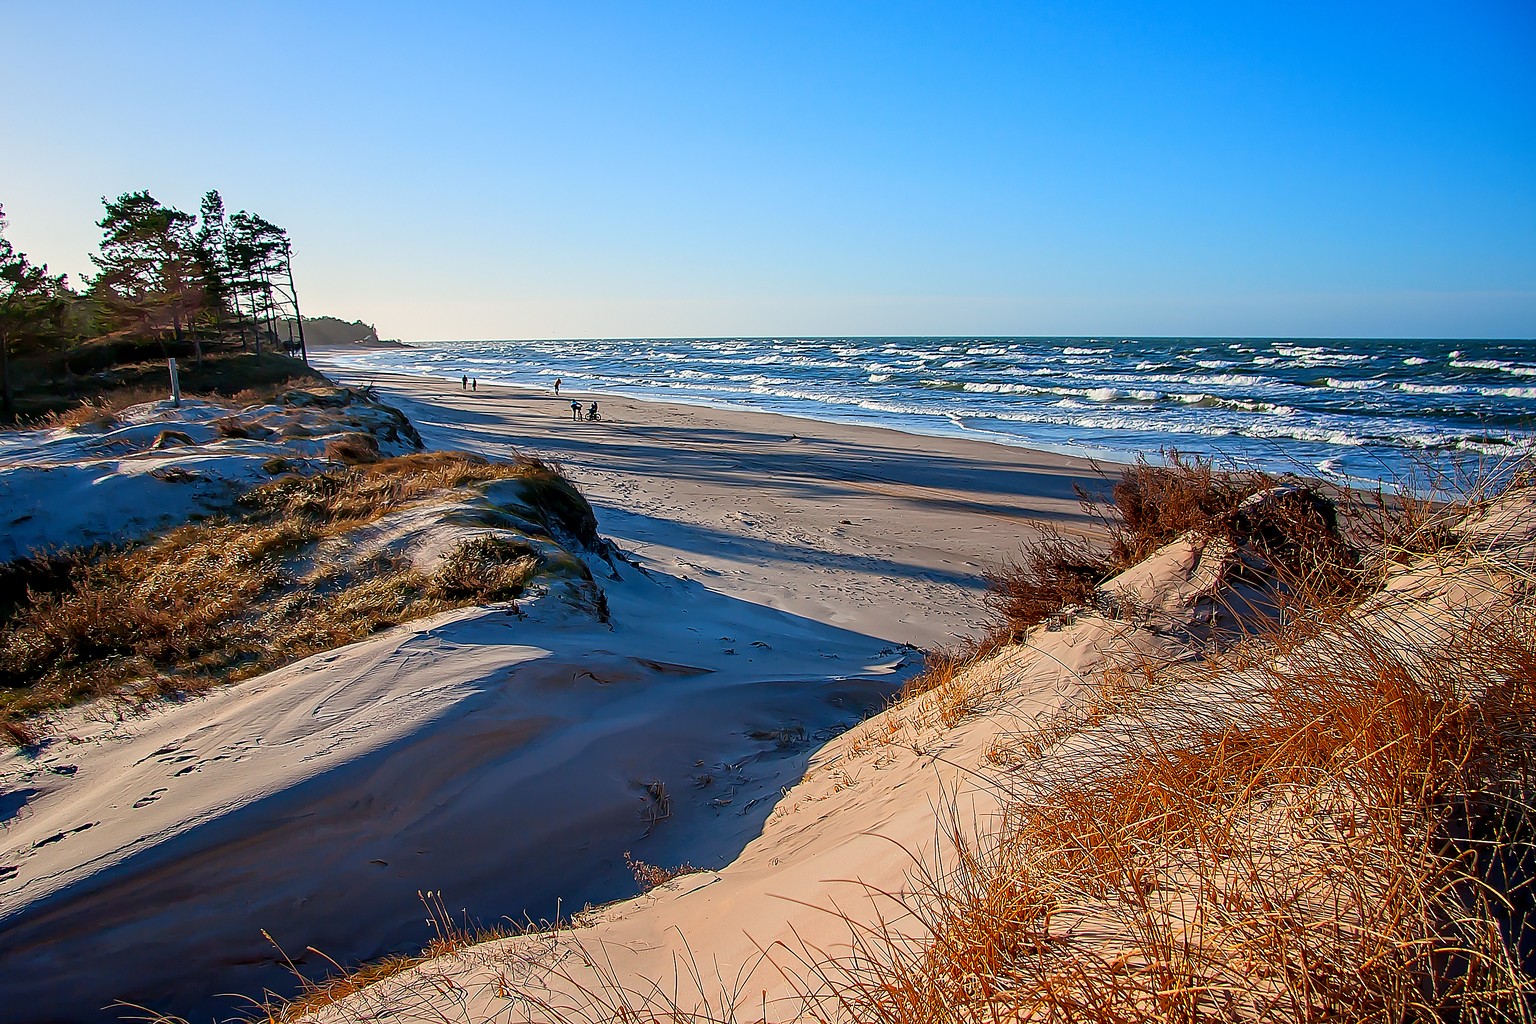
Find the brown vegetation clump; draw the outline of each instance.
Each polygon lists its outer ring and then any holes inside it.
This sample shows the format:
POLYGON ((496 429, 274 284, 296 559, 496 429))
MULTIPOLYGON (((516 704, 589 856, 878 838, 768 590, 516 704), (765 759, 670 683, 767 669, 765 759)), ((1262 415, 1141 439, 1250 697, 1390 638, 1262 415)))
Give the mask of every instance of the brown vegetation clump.
POLYGON ((589 579, 584 566, 556 550, 503 535, 481 535, 463 541, 429 574, 391 556, 327 557, 320 546, 411 505, 447 498, 454 490, 506 480, 519 483, 528 504, 522 526, 546 537, 596 536, 592 510, 555 470, 535 458, 496 463, 470 454, 435 452, 390 459, 325 474, 285 476, 242 495, 236 517, 185 526, 151 542, 114 551, 25 560, 0 569, 0 722, 14 722, 35 711, 101 695, 151 695, 194 690, 225 680, 243 678, 367 636, 376 630, 448 609, 517 599, 539 573, 589 579))
POLYGON ((1369 582, 1361 567, 1361 546, 1346 538, 1351 529, 1366 543, 1395 517, 1398 505, 1378 495, 1374 504, 1359 500, 1350 502, 1351 521, 1346 524, 1325 485, 1253 471, 1221 471, 1211 459, 1168 452, 1160 465, 1143 458, 1123 470, 1107 496, 1079 491, 1086 512, 1103 523, 1111 537, 1107 549, 1049 526, 1037 527, 1036 536, 1023 542, 1021 554, 988 575, 990 605, 996 616, 999 639, 1017 639, 1031 628, 1076 607, 1109 607, 1099 585, 1181 536, 1223 541, 1252 556, 1236 568, 1250 576, 1269 574, 1275 601, 1291 605, 1349 603, 1369 582))
POLYGON ((686 862, 672 868, 668 868, 653 864, 634 858, 627 849, 623 854, 626 865, 630 870, 640 888, 641 894, 646 893, 679 877, 687 874, 696 873, 702 870, 686 862))
POLYGON ((1091 606, 1096 603, 1099 586, 1117 571, 1116 564, 1107 552, 1083 539, 1069 536, 1052 527, 1041 527, 1034 539, 1023 543, 1021 557, 988 575, 988 604, 996 620, 1012 636, 1054 616, 1071 606, 1091 606))

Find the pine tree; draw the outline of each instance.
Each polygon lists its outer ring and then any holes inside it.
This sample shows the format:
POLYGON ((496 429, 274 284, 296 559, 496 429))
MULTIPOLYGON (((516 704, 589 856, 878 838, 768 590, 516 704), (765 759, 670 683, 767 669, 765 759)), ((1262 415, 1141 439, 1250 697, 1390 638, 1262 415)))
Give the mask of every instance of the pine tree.
POLYGON ((223 201, 217 190, 209 190, 201 201, 198 227, 193 239, 193 252, 203 287, 203 316, 216 337, 222 337, 231 314, 232 299, 227 262, 227 226, 223 201))
POLYGON ((66 283, 64 274, 49 275, 46 265, 34 265, 3 236, 5 221, 3 207, 0 207, 0 420, 15 422, 15 408, 10 366, 12 347, 27 338, 36 338, 56 331, 65 306, 66 283))
POLYGON ((99 255, 92 257, 101 270, 91 285, 119 326, 157 335, 170 326, 179 345, 185 341, 185 325, 205 304, 204 282, 192 230, 197 218, 158 202, 146 191, 124 194, 114 201, 103 200, 107 214, 97 225, 104 230, 99 255))

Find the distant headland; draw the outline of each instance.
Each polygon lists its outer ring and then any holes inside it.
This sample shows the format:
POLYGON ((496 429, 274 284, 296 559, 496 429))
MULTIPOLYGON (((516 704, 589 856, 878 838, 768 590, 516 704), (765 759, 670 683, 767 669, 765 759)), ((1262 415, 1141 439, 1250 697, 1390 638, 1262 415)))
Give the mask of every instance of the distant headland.
MULTIPOLYGON (((384 347, 395 348, 404 347, 404 343, 396 339, 381 339, 375 326, 359 320, 348 322, 333 316, 303 317, 305 341, 308 346, 331 347, 384 347)), ((280 331, 293 324, 293 320, 282 320, 279 325, 280 331)))

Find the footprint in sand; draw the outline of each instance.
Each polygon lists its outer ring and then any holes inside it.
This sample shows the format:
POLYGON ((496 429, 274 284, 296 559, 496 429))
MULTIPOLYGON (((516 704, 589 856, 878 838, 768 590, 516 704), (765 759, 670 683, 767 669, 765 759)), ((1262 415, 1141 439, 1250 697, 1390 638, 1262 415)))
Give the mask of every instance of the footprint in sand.
POLYGON ((148 795, 135 802, 132 806, 135 808, 140 808, 151 804, 159 799, 159 795, 167 791, 164 787, 154 790, 148 795))
POLYGON ((34 849, 49 845, 63 840, 69 835, 75 834, 91 828, 100 823, 98 822, 89 822, 71 829, 67 832, 60 832, 40 840, 33 842, 34 849))
POLYGON ((8 880, 16 875, 19 870, 19 866, 0 865, 0 881, 8 880))

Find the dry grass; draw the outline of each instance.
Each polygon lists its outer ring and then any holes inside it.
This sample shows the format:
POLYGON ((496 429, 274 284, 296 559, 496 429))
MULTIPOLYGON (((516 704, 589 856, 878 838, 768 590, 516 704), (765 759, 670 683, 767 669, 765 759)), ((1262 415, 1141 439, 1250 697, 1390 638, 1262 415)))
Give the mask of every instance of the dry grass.
MULTIPOLYGON (((915 894, 891 894, 890 921, 849 920, 856 951, 847 957, 800 951, 824 987, 814 998, 841 1019, 873 1022, 1006 1021, 1285 1021, 1530 1020, 1536 992, 1536 835, 1528 818, 1536 783, 1536 625, 1531 566, 1493 561, 1485 602, 1473 602, 1445 628, 1416 626, 1393 605, 1373 606, 1366 617, 1335 610, 1302 634, 1287 628, 1161 684, 1162 666, 1147 666, 1147 686, 1112 673, 1090 706, 1011 744, 1011 820, 979 848, 952 824, 947 863, 920 879, 915 894)), ((1470 559, 1487 571, 1487 555, 1460 549, 1437 557, 1470 559)))
MULTIPOLYGON (((273 944, 300 986, 297 995, 284 997, 268 992, 262 1000, 247 999, 249 1009, 242 1019, 252 1024, 289 1024, 300 1021, 375 984, 432 959, 455 953, 470 947, 551 926, 550 922, 517 926, 506 920, 487 927, 471 922, 465 910, 457 920, 447 908, 442 891, 417 891, 433 936, 427 947, 417 954, 395 954, 348 969, 312 947, 306 947, 304 953, 330 966, 331 972, 317 980, 312 978, 263 930, 262 935, 273 944)), ((151 1024, 189 1024, 184 1018, 160 1014, 147 1007, 121 1003, 117 1008, 136 1012, 125 1018, 151 1024)))
POLYGON ((679 877, 687 874, 696 873, 703 870, 685 862, 673 868, 668 868, 653 864, 634 858, 627 849, 623 854, 626 865, 630 870, 640 888, 641 893, 646 893, 679 877))
POLYGON ((88 399, 73 407, 41 417, 33 426, 37 427, 81 431, 101 432, 118 425, 117 413, 133 405, 166 400, 169 396, 165 388, 136 387, 122 389, 88 399))
POLYGON ((989 605, 996 620, 991 643, 1019 641, 1029 629, 1084 608, 1115 612, 1099 589, 1104 582, 1186 533, 1204 541, 1220 539, 1251 556, 1239 571, 1253 577, 1257 565, 1275 605, 1295 613, 1353 603, 1375 579, 1362 565, 1362 550, 1399 531, 1424 543, 1430 512, 1444 504, 1386 495, 1336 495, 1327 485, 1253 471, 1223 471, 1210 459, 1168 451, 1159 465, 1143 457, 1123 471, 1106 496, 1079 491, 1085 511, 1103 524, 1111 540, 1106 548, 1045 525, 1021 545, 1021 553, 988 575, 989 605), (1345 498, 1342 516, 1336 498, 1345 498))
POLYGON ((1090 606, 1095 603, 1099 586, 1120 568, 1106 551, 1080 538, 1069 536, 1052 527, 1038 527, 1036 537, 1024 543, 1020 557, 988 575, 990 609, 1003 630, 1015 637, 1032 626, 1048 620, 1070 606, 1090 606))
POLYGON ((319 557, 319 546, 412 504, 443 499, 463 487, 516 479, 530 508, 525 528, 559 536, 596 537, 591 508, 553 468, 535 459, 495 462, 460 453, 423 453, 314 476, 286 476, 243 495, 236 518, 185 526, 149 543, 121 550, 13 565, 0 580, 0 723, 12 723, 41 710, 103 695, 149 697, 193 691, 227 680, 243 678, 363 638, 380 629, 451 608, 515 600, 537 574, 583 575, 581 563, 540 553, 547 550, 505 535, 477 537, 462 544, 429 576, 386 556, 332 560, 319 557))

